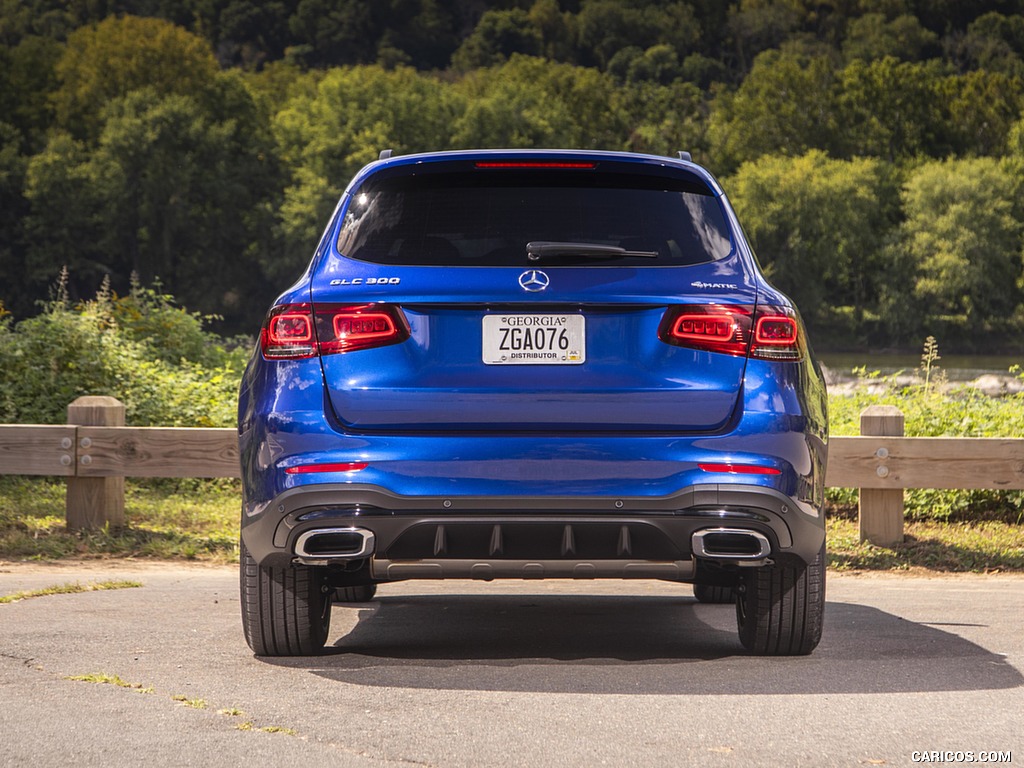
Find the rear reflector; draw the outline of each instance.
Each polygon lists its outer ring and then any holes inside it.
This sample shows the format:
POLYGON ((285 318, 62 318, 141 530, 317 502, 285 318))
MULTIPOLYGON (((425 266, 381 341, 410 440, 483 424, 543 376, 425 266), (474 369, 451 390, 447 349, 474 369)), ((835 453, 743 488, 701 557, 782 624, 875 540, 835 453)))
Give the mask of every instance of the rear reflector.
POLYGON ((364 469, 369 465, 364 462, 350 462, 346 463, 330 463, 298 465, 284 469, 286 474, 301 474, 318 473, 341 472, 359 471, 364 469))
POLYGON ((776 468, 753 465, 749 465, 725 463, 699 463, 698 466, 703 471, 715 473, 743 474, 760 475, 780 475, 782 471, 776 468))
POLYGON ((314 308, 309 304, 289 304, 276 307, 270 312, 261 333, 261 346, 264 356, 269 359, 301 359, 321 355, 341 353, 399 343, 409 338, 409 329, 403 313, 398 307, 376 304, 354 305, 318 305, 314 308))

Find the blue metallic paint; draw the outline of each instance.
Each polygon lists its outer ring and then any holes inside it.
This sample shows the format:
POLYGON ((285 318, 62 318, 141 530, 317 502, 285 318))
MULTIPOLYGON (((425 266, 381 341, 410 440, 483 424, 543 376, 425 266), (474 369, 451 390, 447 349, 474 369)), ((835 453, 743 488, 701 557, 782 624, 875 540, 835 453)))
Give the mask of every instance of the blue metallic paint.
MULTIPOLYGON (((288 489, 323 484, 369 484, 406 496, 556 496, 661 497, 701 483, 736 483, 773 489, 797 501, 806 514, 822 505, 827 431, 823 380, 813 360, 800 363, 750 360, 671 347, 656 340, 656 329, 664 307, 678 302, 692 281, 737 284, 737 291, 703 291, 700 302, 791 306, 790 301, 762 279, 729 205, 723 205, 734 231, 734 253, 726 260, 701 266, 653 269, 599 268, 545 268, 552 281, 541 301, 584 310, 609 303, 646 305, 629 324, 659 373, 628 368, 614 351, 581 371, 548 369, 545 387, 533 388, 512 370, 487 371, 484 391, 471 363, 479 348, 443 349, 451 365, 429 372, 430 395, 417 394, 417 357, 429 356, 441 323, 446 335, 469 332, 477 321, 452 309, 426 317, 416 306, 438 302, 537 305, 539 295, 522 292, 516 268, 393 267, 345 260, 333 246, 346 201, 343 196, 307 273, 278 299, 278 303, 338 301, 399 303, 406 308, 413 339, 399 345, 320 359, 268 361, 256 350, 243 379, 238 408, 244 494, 243 526, 277 511, 270 504, 288 489), (698 462, 746 462, 779 468, 782 474, 736 477, 703 472, 698 462), (367 461, 365 471, 285 476, 284 469, 298 463, 367 461), (342 275, 383 276, 401 276, 401 284, 340 289, 328 283, 342 275), (669 388, 695 394, 691 413, 674 412, 670 400, 658 400, 667 387, 665 370, 678 370, 669 388), (619 421, 606 419, 611 405, 628 394, 637 399, 619 421), (324 373, 330 381, 353 379, 348 392, 328 392, 324 373), (718 388, 724 369, 738 390, 730 394, 718 388), (406 410, 419 397, 419 422, 411 423, 406 410), (493 413, 502 403, 514 416, 493 413), (545 391, 551 396, 547 403, 535 402, 545 391)), ((700 167, 672 159, 574 152, 573 157, 613 158, 682 169, 700 178, 720 196, 718 184, 700 167)), ((349 191, 378 168, 436 162, 436 156, 407 156, 372 164, 355 176, 349 191)), ((466 158, 508 157, 561 158, 565 153, 464 152, 466 158)), ((613 351, 597 314, 591 322, 594 343, 613 351)))

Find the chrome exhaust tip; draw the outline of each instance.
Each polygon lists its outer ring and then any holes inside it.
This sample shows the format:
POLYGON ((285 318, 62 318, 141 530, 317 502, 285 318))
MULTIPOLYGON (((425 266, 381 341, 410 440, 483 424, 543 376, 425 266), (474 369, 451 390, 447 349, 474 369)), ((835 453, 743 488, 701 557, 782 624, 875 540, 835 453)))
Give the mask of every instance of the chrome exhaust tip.
POLYGON ((304 560, 320 560, 357 559, 367 557, 373 553, 375 542, 375 536, 371 531, 359 528, 347 527, 345 528, 330 528, 309 530, 299 536, 295 544, 295 555, 304 560))
POLYGON ((713 528, 696 531, 692 537, 692 548, 695 556, 712 559, 727 560, 760 560, 768 557, 771 553, 771 544, 767 537, 756 531, 732 528, 713 528))

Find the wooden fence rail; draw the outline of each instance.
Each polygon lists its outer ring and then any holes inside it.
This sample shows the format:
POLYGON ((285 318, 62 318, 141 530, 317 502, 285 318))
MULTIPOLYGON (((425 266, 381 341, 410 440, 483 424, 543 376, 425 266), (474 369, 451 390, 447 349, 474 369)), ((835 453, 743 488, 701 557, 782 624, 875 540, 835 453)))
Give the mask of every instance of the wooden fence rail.
MULTIPOLYGON (((71 528, 95 527, 118 521, 117 496, 123 516, 123 487, 74 489, 76 483, 133 477, 238 477, 240 472, 236 430, 229 428, 126 427, 79 423, 84 421, 105 422, 121 403, 112 398, 79 398, 69 409, 69 426, 0 425, 0 474, 63 476, 69 478, 68 523, 71 528)), ((902 413, 890 406, 873 406, 862 414, 861 436, 830 438, 827 486, 860 488, 861 538, 884 546, 903 540, 903 488, 1024 490, 1024 438, 903 438, 902 413)))

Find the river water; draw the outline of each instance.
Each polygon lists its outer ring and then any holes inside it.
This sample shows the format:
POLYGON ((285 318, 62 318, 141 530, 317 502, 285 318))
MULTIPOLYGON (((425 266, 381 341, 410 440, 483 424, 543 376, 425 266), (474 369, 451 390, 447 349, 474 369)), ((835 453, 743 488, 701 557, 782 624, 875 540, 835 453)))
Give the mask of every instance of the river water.
MULTIPOLYGON (((883 376, 903 371, 911 374, 921 368, 921 354, 824 353, 818 355, 818 359, 829 371, 832 376, 840 380, 852 378, 853 368, 866 367, 868 372, 879 371, 883 376)), ((937 368, 945 373, 950 382, 968 382, 987 374, 1008 375, 1011 367, 1017 364, 1024 373, 1024 356, 940 355, 940 359, 933 363, 933 371, 937 368)))

